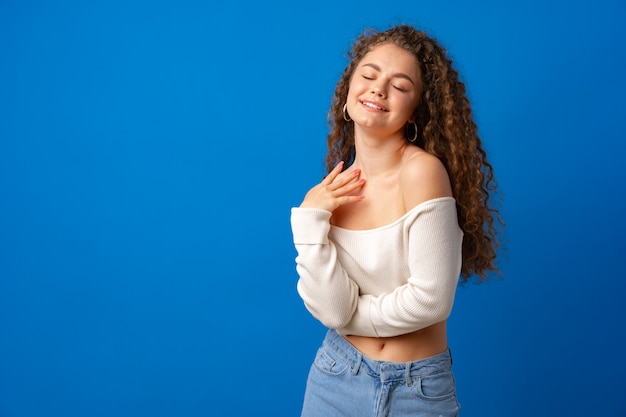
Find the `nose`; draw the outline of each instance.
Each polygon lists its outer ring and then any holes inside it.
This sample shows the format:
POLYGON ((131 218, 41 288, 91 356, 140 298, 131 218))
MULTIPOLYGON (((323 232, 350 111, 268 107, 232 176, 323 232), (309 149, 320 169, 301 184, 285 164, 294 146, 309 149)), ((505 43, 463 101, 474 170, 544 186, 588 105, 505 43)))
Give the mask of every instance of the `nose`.
POLYGON ((373 85, 371 89, 371 93, 377 96, 382 98, 386 97, 386 89, 385 85, 381 83, 376 83, 378 84, 373 85))

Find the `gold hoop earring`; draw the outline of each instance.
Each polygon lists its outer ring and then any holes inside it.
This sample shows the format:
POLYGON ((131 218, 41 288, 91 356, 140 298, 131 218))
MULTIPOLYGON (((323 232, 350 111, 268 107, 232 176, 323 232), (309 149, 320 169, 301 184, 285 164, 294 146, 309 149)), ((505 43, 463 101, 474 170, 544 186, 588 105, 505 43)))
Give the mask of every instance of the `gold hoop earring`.
MULTIPOLYGON (((415 143, 416 139, 417 141, 418 133, 418 128, 416 123, 414 122, 412 122, 412 123, 414 127, 414 134, 412 138, 410 139, 407 138, 408 141, 412 143, 415 143)), ((407 127, 409 126, 407 123, 407 127)))
POLYGON ((351 121, 352 119, 349 118, 349 115, 347 115, 347 103, 345 103, 343 107, 343 119, 347 122, 351 121))

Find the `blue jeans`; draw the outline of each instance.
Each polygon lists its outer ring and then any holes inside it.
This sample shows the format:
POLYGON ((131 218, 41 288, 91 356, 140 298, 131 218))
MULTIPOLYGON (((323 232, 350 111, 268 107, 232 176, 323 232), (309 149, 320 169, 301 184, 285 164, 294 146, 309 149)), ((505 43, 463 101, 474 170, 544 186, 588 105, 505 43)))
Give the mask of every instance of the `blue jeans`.
POLYGON ((308 377, 302 413, 302 417, 347 417, 390 416, 394 417, 415 416, 451 417, 458 416, 460 406, 457 402, 454 377, 451 369, 452 359, 449 350, 435 356, 414 362, 400 363, 374 360, 363 355, 347 341, 333 330, 329 330, 322 345, 318 351, 308 377))

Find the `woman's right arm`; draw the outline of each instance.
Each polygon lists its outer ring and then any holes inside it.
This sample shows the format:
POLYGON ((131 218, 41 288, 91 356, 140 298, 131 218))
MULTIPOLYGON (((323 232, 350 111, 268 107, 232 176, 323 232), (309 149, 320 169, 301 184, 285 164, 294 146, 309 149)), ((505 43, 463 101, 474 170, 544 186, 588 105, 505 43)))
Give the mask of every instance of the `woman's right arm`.
POLYGON ((356 309, 359 295, 358 285, 344 271, 337 258, 336 248, 328 238, 331 213, 341 205, 361 201, 364 197, 349 195, 363 186, 365 180, 359 179, 360 172, 356 170, 350 173, 341 173, 342 163, 340 163, 326 176, 322 182, 309 190, 300 206, 292 209, 291 223, 295 246, 298 253, 296 260, 296 269, 300 278, 298 282, 297 289, 307 308, 313 316, 329 328, 340 328, 349 323, 356 309))
POLYGON ((324 325, 330 328, 342 328, 350 322, 356 309, 359 296, 359 289, 357 285, 342 268, 338 260, 335 246, 328 239, 330 212, 322 209, 297 207, 292 209, 291 216, 291 223, 295 246, 298 254, 296 258, 296 269, 299 276, 297 290, 309 312, 324 325))

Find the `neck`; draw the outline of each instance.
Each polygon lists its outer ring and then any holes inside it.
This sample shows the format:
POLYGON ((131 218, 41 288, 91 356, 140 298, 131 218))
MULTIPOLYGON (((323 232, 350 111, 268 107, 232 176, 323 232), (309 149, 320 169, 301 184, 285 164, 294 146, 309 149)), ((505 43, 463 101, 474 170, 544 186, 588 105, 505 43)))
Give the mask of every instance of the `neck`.
POLYGON ((359 132, 355 132, 355 156, 354 167, 360 169, 366 177, 370 177, 378 175, 383 175, 394 171, 398 168, 405 149, 407 145, 401 134, 389 137, 381 138, 359 132))

